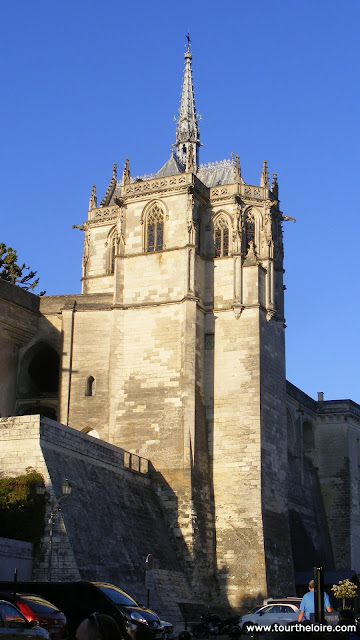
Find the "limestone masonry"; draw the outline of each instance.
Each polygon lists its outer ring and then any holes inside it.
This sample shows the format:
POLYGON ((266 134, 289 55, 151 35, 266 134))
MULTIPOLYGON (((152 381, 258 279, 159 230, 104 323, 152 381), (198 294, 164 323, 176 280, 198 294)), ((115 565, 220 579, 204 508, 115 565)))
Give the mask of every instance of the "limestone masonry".
MULTIPOLYGON (((87 220, 79 227, 84 233, 82 294, 39 298, 0 280, 1 367, 0 372, 0 468, 2 475, 16 474, 30 465, 41 472, 56 497, 65 476, 78 488, 64 506, 62 538, 55 570, 58 578, 109 579, 140 598, 144 556, 152 552, 158 565, 158 608, 177 615, 179 603, 203 601, 237 609, 260 597, 295 594, 296 573, 320 564, 331 570, 360 570, 359 456, 360 446, 360 407, 349 400, 316 402, 285 380, 283 256, 282 215, 276 173, 269 182, 267 163, 262 164, 259 186, 244 182, 238 157, 207 165, 199 164, 200 136, 192 85, 191 52, 188 45, 175 143, 170 158, 155 175, 132 178, 128 158, 119 181, 115 165, 110 183, 100 204, 93 186, 87 220), (83 519, 87 524, 79 537, 75 530, 83 519), (105 521, 106 544, 102 544, 102 527, 105 521), (88 479, 92 488, 84 491, 88 479)), ((46 539, 33 573, 40 578, 46 567, 46 539)))

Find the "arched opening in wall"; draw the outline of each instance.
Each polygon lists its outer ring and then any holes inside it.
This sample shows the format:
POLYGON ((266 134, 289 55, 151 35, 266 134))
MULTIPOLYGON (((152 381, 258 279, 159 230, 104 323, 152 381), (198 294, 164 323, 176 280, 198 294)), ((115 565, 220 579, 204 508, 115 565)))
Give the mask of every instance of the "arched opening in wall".
POLYGON ((89 376, 86 381, 85 390, 85 396, 94 396, 95 394, 95 379, 93 376, 89 376))
POLYGON ((304 421, 303 426, 303 450, 304 454, 313 461, 315 454, 315 440, 314 436, 313 427, 309 421, 304 421))
POLYGON ((59 379, 59 355, 53 348, 47 345, 42 345, 34 354, 28 366, 28 372, 31 383, 32 391, 35 393, 54 393, 58 391, 59 379))
POLYGON ((53 420, 57 421, 58 418, 56 409, 53 407, 45 405, 31 405, 23 408, 18 413, 18 415, 35 415, 40 414, 41 416, 49 418, 53 420))

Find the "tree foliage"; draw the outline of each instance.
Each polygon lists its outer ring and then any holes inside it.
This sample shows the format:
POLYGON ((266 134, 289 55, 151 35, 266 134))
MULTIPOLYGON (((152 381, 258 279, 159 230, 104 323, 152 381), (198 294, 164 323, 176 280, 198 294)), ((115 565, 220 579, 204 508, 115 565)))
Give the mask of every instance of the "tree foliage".
POLYGON ((14 477, 0 478, 0 536, 3 537, 32 542, 35 545, 39 543, 44 534, 45 520, 45 501, 44 496, 37 495, 36 488, 36 484, 44 482, 43 477, 33 469, 28 468, 25 474, 14 477))
MULTIPOLYGON (((0 278, 17 285, 26 290, 31 290, 35 289, 39 282, 39 278, 35 278, 37 272, 32 270, 24 263, 21 265, 17 263, 18 258, 16 250, 11 247, 7 247, 4 243, 0 243, 0 278)), ((40 295, 44 295, 45 292, 41 292, 40 295)))

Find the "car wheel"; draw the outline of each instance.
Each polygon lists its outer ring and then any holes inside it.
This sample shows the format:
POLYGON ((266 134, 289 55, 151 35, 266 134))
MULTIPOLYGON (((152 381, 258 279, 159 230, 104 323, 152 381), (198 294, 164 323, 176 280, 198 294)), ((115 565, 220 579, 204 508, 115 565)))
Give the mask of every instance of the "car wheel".
POLYGON ((242 633, 247 634, 249 634, 253 632, 253 623, 245 622, 241 629, 242 633))

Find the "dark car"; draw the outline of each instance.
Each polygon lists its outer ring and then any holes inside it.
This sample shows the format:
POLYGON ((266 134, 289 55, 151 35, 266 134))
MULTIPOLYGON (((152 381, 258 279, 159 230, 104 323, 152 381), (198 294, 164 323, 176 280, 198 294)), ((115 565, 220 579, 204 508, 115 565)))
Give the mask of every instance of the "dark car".
POLYGON ((18 609, 10 602, 0 599, 0 640, 49 640, 49 635, 47 631, 39 626, 36 621, 29 622, 18 609))
POLYGON ((16 605, 29 622, 34 620, 38 621, 39 626, 47 630, 52 640, 60 640, 67 636, 67 620, 63 613, 54 605, 38 595, 8 592, 1 592, 0 597, 16 605))
MULTIPOLYGON (((164 640, 164 630, 157 615, 148 609, 139 605, 134 599, 116 585, 103 582, 90 582, 80 581, 78 582, 17 582, 17 588, 18 592, 29 592, 36 593, 54 603, 67 617, 69 636, 74 637, 79 623, 94 612, 111 615, 117 622, 124 637, 130 640, 164 640)), ((0 582, 0 590, 12 590, 12 583, 0 582)))

